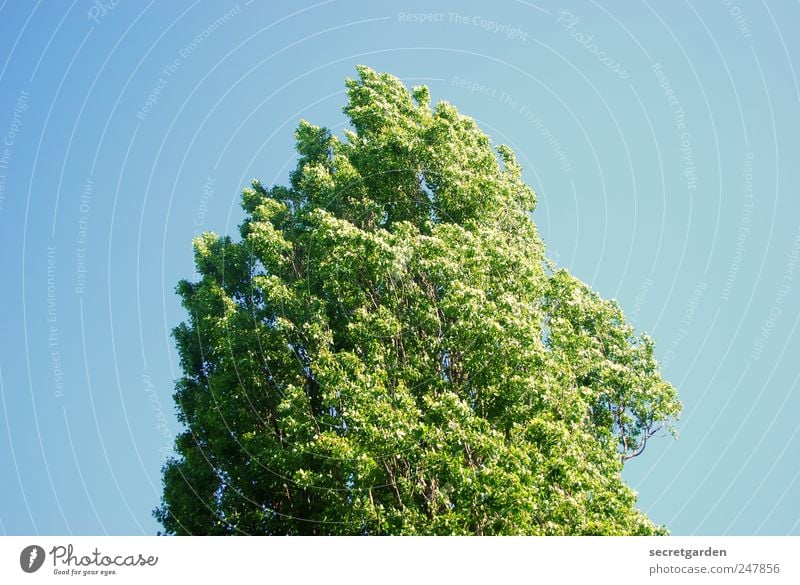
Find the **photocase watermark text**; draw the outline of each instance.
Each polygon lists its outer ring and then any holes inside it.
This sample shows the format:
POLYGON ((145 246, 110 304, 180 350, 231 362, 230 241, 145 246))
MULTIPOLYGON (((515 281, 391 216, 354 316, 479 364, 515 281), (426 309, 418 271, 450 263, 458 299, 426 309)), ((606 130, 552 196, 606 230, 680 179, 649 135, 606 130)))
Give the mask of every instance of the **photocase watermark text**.
POLYGON ((13 152, 13 148, 18 134, 22 127, 22 116, 28 107, 27 101, 30 94, 24 90, 19 93, 9 126, 4 136, 0 145, 0 211, 2 210, 6 199, 6 195, 7 177, 6 173, 10 164, 13 152))
POLYGON ((118 6, 120 0, 106 0, 108 1, 95 0, 94 4, 90 8, 87 13, 88 19, 93 21, 98 25, 100 19, 106 16, 118 6))
POLYGON ((476 27, 492 34, 499 34, 505 36, 510 40, 520 40, 527 43, 530 34, 519 27, 506 24, 478 15, 467 15, 456 12, 414 13, 398 12, 398 22, 423 24, 428 23, 443 23, 476 27))
POLYGON ((201 197, 199 206, 195 216, 194 223, 195 227, 199 228, 203 226, 208 210, 208 202, 214 197, 214 185, 215 179, 211 177, 207 177, 206 181, 203 186, 201 193, 201 197))
POLYGON ((56 297, 56 250, 55 246, 48 246, 47 251, 47 343, 50 359, 53 380, 55 388, 55 397, 61 399, 64 395, 64 374, 61 360, 56 297))
POLYGON ((631 323, 634 323, 637 319, 647 297, 648 293, 654 282, 650 277, 644 279, 635 298, 633 309, 629 315, 629 319, 631 323))
POLYGON ((751 38, 752 34, 746 19, 743 14, 741 9, 737 4, 733 4, 733 0, 723 0, 725 6, 729 8, 729 13, 733 18, 740 32, 744 38, 751 38))
POLYGON ((168 84, 170 80, 178 71, 188 57, 196 50, 215 32, 232 18, 242 12, 242 8, 238 4, 216 19, 192 39, 188 44, 178 51, 179 57, 175 58, 162 69, 161 74, 147 96, 143 105, 136 115, 137 119, 144 121, 159 101, 161 93, 168 84))
POLYGON ((687 191, 695 191, 697 188, 697 171, 693 156, 692 139, 691 135, 687 128, 686 121, 686 115, 678 98, 661 66, 660 62, 656 62, 651 68, 655 74, 660 87, 664 92, 664 94, 672 111, 674 122, 676 127, 679 132, 681 158, 683 163, 684 169, 682 173, 686 181, 687 191))
POLYGON ((678 349, 682 342, 688 334, 691 325, 702 297, 707 288, 707 283, 703 281, 699 281, 695 287, 679 324, 680 325, 672 338, 669 349, 664 356, 662 363, 665 367, 675 357, 678 349))
POLYGON ((785 300, 791 290, 795 271, 800 255, 800 226, 798 226, 798 232, 793 241, 789 252, 786 257, 786 262, 779 287, 767 317, 762 325, 759 336, 754 343, 753 349, 750 357, 754 360, 758 360, 762 354, 765 348, 769 337, 782 312, 782 308, 785 300))
POLYGON ((167 418, 164 412, 156 390, 149 375, 143 374, 141 379, 144 386, 144 391, 150 402, 155 413, 156 423, 155 430, 159 431, 164 439, 164 443, 159 448, 159 452, 164 460, 173 455, 173 447, 175 436, 168 424, 167 418))
POLYGON ((753 198, 752 167, 752 161, 754 157, 752 152, 745 152, 744 169, 742 176, 744 180, 743 203, 736 243, 732 257, 720 297, 721 301, 728 301, 738 272, 740 267, 742 258, 746 247, 746 243, 751 230, 750 224, 754 206, 753 198))
POLYGON ((87 270, 86 263, 88 223, 88 218, 91 206, 94 184, 91 178, 88 178, 85 183, 83 191, 81 195, 79 206, 79 211, 78 228, 75 240, 76 246, 76 277, 74 290, 75 294, 82 295, 84 292, 87 270))
POLYGON ((49 552, 54 567, 58 567, 59 562, 62 566, 75 567, 87 567, 91 566, 100 567, 114 567, 155 566, 158 562, 158 556, 138 554, 121 554, 113 555, 103 554, 97 547, 87 554, 76 555, 73 544, 65 546, 59 545, 53 547, 49 552))
POLYGON ((576 29, 576 27, 582 20, 569 11, 564 10, 559 13, 556 21, 578 44, 582 46, 610 71, 614 73, 621 79, 627 79, 630 75, 620 62, 609 55, 604 51, 598 48, 596 43, 594 34, 586 34, 576 29))
POLYGON ((452 85, 465 89, 473 93, 478 93, 496 99, 516 112, 525 120, 535 127, 556 156, 564 174, 568 175, 572 173, 571 165, 562 146, 540 117, 526 104, 521 102, 503 90, 471 80, 453 76, 451 80, 452 85))

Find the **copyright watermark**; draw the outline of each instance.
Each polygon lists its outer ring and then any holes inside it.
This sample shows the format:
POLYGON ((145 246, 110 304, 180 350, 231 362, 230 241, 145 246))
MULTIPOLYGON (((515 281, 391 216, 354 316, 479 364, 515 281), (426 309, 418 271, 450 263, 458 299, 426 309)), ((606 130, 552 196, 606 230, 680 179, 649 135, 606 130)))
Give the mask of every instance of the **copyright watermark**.
POLYGON ((506 36, 510 40, 519 40, 527 43, 530 34, 518 27, 503 23, 478 15, 468 15, 456 12, 414 13, 398 12, 398 22, 423 24, 430 23, 436 23, 469 26, 481 29, 489 33, 506 36))

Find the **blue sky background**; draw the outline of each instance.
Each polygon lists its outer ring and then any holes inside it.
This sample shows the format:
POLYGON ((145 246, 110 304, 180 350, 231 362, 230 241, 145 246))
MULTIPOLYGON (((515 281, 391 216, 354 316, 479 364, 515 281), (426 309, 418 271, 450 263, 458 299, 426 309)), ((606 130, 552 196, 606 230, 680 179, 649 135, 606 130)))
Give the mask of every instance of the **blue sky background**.
POLYGON ((190 240, 200 230, 234 234, 240 218, 239 191, 255 176, 265 184, 285 183, 294 163, 294 129, 301 118, 342 131, 345 80, 360 62, 430 88, 434 100, 445 99, 478 120, 495 142, 513 146, 541 200, 535 216, 552 258, 622 306, 637 328, 654 336, 665 376, 677 386, 685 407, 678 438, 652 441, 643 455, 627 464, 624 476, 639 493, 640 508, 678 534, 800 534, 799 410, 800 183, 798 179, 800 100, 797 77, 799 4, 792 2, 576 2, 338 1, 308 2, 212 1, 52 3, 0 0, 0 530, 0 534, 153 534, 159 529, 150 512, 159 502, 161 465, 177 430, 171 393, 179 371, 170 331, 184 316, 173 288, 179 279, 193 276, 190 240))

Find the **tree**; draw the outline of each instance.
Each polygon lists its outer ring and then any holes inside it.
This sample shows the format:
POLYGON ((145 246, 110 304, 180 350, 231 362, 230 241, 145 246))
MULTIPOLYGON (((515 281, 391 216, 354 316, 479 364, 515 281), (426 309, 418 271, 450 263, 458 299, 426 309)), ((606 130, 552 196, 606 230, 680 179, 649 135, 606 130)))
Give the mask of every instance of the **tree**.
POLYGON ((299 161, 288 186, 265 187, 256 180, 242 195, 245 218, 239 242, 207 232, 193 241, 199 280, 177 285, 189 319, 174 330, 183 372, 174 396, 185 431, 176 440, 177 457, 165 464, 163 501, 154 514, 169 534, 665 534, 636 508, 635 494, 620 478, 623 462, 639 453, 658 429, 670 429, 681 408, 674 388, 660 377, 651 338, 635 335, 616 302, 603 300, 585 284, 545 259, 544 246, 530 215, 537 201, 509 147, 492 147, 475 122, 442 100, 431 109, 428 88, 416 87, 410 93, 397 78, 359 66, 359 80, 347 80, 347 113, 354 128, 341 140, 325 129, 302 121, 296 133, 299 161))

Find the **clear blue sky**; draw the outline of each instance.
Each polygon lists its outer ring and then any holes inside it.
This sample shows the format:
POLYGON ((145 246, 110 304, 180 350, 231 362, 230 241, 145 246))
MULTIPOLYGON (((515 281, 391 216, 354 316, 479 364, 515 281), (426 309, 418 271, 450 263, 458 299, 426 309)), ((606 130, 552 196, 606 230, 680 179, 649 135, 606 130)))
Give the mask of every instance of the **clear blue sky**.
POLYGON ((799 386, 800 246, 798 57, 800 5, 788 2, 522 2, 405 1, 239 2, 36 2, 0 0, 0 239, 0 534, 154 534, 158 528, 150 513, 160 498, 160 467, 177 430, 171 393, 179 371, 170 331, 184 316, 173 290, 178 279, 193 276, 190 239, 202 229, 233 234, 240 219, 239 192, 254 176, 266 184, 285 183, 293 162, 293 131, 301 117, 341 132, 344 80, 359 62, 429 86, 434 100, 446 99, 477 120, 496 142, 513 146, 541 200, 535 215, 552 257, 607 297, 617 298, 638 329, 652 333, 666 377, 678 387, 685 409, 678 440, 658 439, 624 471, 645 512, 677 534, 800 534, 799 386))

